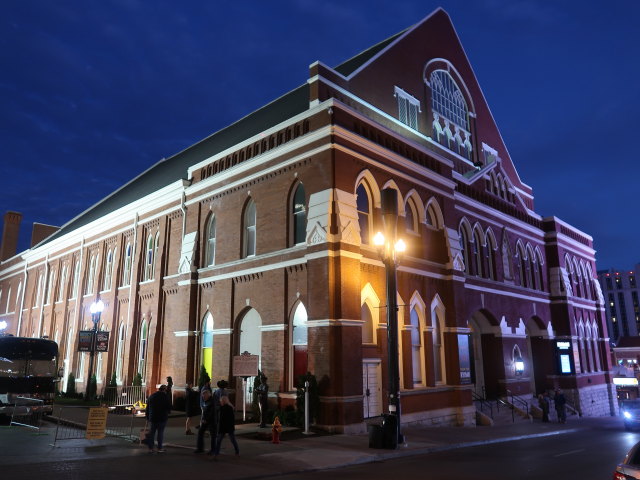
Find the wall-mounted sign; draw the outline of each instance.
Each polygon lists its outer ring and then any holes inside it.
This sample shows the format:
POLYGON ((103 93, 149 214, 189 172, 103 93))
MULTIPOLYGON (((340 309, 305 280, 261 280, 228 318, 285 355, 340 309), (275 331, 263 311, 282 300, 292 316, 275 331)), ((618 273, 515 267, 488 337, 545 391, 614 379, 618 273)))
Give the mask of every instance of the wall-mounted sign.
POLYGON ((572 353, 572 345, 570 341, 556 341, 557 356, 559 365, 560 374, 568 375, 573 373, 573 367, 571 359, 572 353))
POLYGON ((571 367, 570 356, 567 354, 561 354, 560 357, 560 363, 561 373, 566 374, 570 374, 571 372, 571 367))
POLYGON ((558 341, 556 342, 558 350, 569 350, 571 347, 571 343, 568 341, 558 341))

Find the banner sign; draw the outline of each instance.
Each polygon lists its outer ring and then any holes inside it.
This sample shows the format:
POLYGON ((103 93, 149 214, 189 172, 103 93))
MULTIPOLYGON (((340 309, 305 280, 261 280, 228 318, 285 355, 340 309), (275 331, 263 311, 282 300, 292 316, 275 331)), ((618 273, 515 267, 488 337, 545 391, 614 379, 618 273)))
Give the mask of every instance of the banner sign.
POLYGON ((79 338, 78 343, 78 352, 90 352, 91 350, 93 331, 78 331, 79 338))
POLYGON ((471 367, 469 345, 469 334, 458 334, 458 348, 459 360, 460 382, 462 384, 472 384, 471 373, 471 367))
POLYGON ((102 331, 98 331, 100 332, 96 332, 96 352, 108 352, 109 332, 103 331, 102 331))
POLYGON ((233 357, 233 362, 232 375, 240 377, 250 377, 257 376, 258 373, 259 357, 258 355, 252 355, 245 351, 242 355, 236 356, 233 357))

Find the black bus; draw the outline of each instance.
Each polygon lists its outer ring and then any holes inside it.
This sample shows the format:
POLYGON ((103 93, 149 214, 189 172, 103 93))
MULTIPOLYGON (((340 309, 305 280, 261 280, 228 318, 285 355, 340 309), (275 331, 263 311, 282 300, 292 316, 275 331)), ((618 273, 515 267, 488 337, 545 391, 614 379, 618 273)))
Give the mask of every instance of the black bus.
POLYGON ((58 346, 56 342, 47 339, 6 336, 0 336, 0 414, 11 415, 18 396, 43 400, 44 413, 51 413, 57 383, 59 379, 58 372, 58 346))

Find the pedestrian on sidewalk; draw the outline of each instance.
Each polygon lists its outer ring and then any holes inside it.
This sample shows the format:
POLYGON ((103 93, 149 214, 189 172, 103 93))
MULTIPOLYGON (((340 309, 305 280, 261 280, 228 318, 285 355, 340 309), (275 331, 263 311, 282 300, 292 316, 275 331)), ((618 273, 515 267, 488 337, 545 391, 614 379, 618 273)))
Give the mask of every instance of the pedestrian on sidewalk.
POLYGON ((197 446, 194 453, 204 453, 204 440, 205 432, 209 432, 211 439, 211 448, 208 454, 214 454, 216 443, 216 421, 215 410, 212 399, 212 394, 210 390, 203 390, 202 395, 203 403, 202 416, 197 438, 197 446))
POLYGON ((157 431, 158 453, 164 453, 163 442, 164 431, 167 423, 169 414, 171 410, 171 405, 170 400, 167 394, 167 389, 166 385, 161 385, 157 391, 148 397, 145 416, 150 425, 150 431, 148 441, 149 454, 154 452, 155 436, 157 431))
POLYGON ((557 413, 559 423, 566 423, 566 399, 563 393, 560 389, 556 389, 554 399, 555 408, 557 413))
POLYGON ((539 394, 538 399, 539 407, 542 411, 542 422, 549 423, 550 400, 547 392, 546 391, 542 394, 539 394))
POLYGON ((199 396, 197 392, 193 390, 191 383, 187 383, 185 387, 185 411, 186 415, 185 432, 186 435, 195 435, 191 429, 192 417, 196 416, 200 413, 199 400, 199 396))
POLYGON ((221 407, 220 408, 220 413, 218 429, 218 433, 215 446, 215 455, 216 459, 219 454, 222 440, 227 433, 231 442, 235 450, 235 455, 239 455, 239 448, 235 436, 235 414, 233 406, 226 395, 220 398, 221 407))
POLYGON ((229 395, 226 389, 229 385, 227 381, 223 380, 217 381, 217 389, 213 393, 213 403, 215 411, 216 417, 216 421, 219 422, 221 402, 221 398, 229 395))

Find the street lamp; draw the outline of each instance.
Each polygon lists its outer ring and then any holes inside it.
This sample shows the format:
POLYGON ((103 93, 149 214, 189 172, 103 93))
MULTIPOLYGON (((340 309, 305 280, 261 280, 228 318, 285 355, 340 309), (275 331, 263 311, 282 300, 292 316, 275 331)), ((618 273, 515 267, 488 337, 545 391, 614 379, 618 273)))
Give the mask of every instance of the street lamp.
POLYGON ((94 358, 96 350, 96 337, 98 326, 100 319, 102 313, 104 309, 104 303, 99 299, 98 299, 90 305, 90 312, 92 316, 93 327, 92 330, 90 352, 90 358, 88 378, 90 384, 93 374, 94 358))
POLYGON ((385 233, 377 232, 374 237, 373 241, 383 259, 386 277, 387 315, 388 366, 389 376, 388 402, 390 417, 395 417, 394 436, 392 444, 393 448, 403 441, 400 424, 401 416, 399 370, 398 329, 398 316, 396 270, 400 256, 406 249, 405 241, 396 238, 396 233, 398 214, 397 191, 387 187, 381 191, 381 201, 384 229, 385 233))

